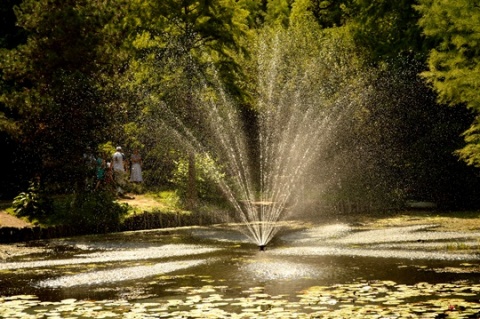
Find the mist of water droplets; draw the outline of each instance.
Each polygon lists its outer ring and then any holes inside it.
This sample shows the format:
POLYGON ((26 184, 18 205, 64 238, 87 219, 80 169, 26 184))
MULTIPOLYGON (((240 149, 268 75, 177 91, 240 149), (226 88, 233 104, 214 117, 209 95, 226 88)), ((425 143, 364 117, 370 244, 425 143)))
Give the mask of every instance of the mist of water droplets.
POLYGON ((202 123, 206 123, 202 129, 209 132, 203 134, 211 139, 207 143, 177 117, 168 115, 168 107, 163 111, 171 121, 164 121, 171 133, 179 138, 192 151, 210 156, 219 165, 210 167, 210 174, 232 206, 230 217, 243 225, 247 236, 259 246, 266 245, 278 231, 277 222, 295 214, 299 195, 305 186, 304 181, 307 175, 315 173, 318 156, 334 142, 335 132, 345 127, 344 123, 363 102, 368 94, 367 76, 359 76, 359 70, 349 64, 347 54, 332 51, 332 45, 327 49, 317 48, 314 54, 303 54, 306 48, 287 35, 279 34, 271 39, 261 39, 257 49, 257 65, 258 69, 256 110, 258 123, 257 149, 258 158, 252 159, 247 136, 238 107, 220 86, 215 87, 215 94, 201 100, 202 123))

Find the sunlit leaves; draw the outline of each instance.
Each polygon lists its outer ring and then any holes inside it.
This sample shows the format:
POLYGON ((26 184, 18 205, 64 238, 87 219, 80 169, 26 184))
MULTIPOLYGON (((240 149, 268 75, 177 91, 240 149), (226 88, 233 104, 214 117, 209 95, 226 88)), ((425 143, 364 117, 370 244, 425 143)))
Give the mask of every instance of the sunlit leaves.
POLYGON ((265 19, 266 24, 273 26, 277 25, 281 26, 286 27, 288 26, 290 11, 290 5, 289 1, 285 0, 271 0, 267 2, 267 9, 265 19))
POLYGON ((399 53, 416 55, 421 58, 424 44, 419 28, 416 23, 419 15, 411 6, 416 2, 412 0, 393 1, 385 0, 366 1, 364 0, 354 0, 352 1, 346 1, 344 6, 346 23, 351 29, 359 46, 366 47, 371 58, 376 63, 391 59, 395 60, 399 53))
MULTIPOLYGON (((438 98, 440 102, 452 105, 462 104, 476 112, 480 112, 480 96, 479 92, 480 82, 480 51, 479 47, 480 39, 480 8, 474 2, 466 0, 459 1, 447 0, 423 0, 415 8, 423 15, 419 22, 425 34, 439 43, 436 48, 431 51, 428 61, 429 70, 423 73, 423 77, 432 85, 438 94, 438 98)), ((470 129, 465 132, 465 140, 468 145, 458 152, 461 158, 471 165, 478 166, 478 142, 477 133, 479 124, 476 120, 470 129)))
POLYGON ((469 165, 480 167, 480 119, 477 117, 474 122, 469 129, 465 131, 464 136, 466 144, 462 149, 457 151, 456 154, 464 161, 469 165))

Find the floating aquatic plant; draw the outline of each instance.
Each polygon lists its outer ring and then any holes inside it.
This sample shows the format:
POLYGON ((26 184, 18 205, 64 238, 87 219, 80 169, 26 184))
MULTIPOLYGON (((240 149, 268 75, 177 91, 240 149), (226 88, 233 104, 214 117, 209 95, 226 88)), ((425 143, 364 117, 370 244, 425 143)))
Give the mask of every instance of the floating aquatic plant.
POLYGON ((480 284, 472 285, 467 284, 441 283, 434 284, 423 282, 412 285, 398 284, 391 281, 379 281, 377 282, 360 282, 329 286, 314 286, 304 290, 294 298, 287 296, 275 296, 264 293, 262 287, 253 287, 243 292, 242 296, 232 298, 222 295, 224 286, 209 285, 201 287, 184 287, 180 290, 187 295, 181 298, 164 299, 160 298, 134 301, 118 300, 89 301, 72 299, 66 299, 56 302, 43 302, 33 295, 20 295, 0 298, 0 317, 9 318, 178 318, 330 318, 439 318, 443 317, 458 318, 477 318, 480 314, 480 305, 478 298, 480 291, 480 284))

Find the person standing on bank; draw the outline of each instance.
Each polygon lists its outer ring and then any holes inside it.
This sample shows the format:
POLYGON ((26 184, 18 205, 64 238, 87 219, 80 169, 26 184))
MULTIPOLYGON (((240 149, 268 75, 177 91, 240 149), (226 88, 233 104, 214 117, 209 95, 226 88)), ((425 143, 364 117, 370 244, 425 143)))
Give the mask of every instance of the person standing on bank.
POLYGON ((124 191, 123 187, 125 186, 125 171, 124 156, 122 153, 122 148, 119 146, 117 146, 116 151, 113 155, 112 161, 114 180, 116 184, 116 191, 118 196, 123 197, 124 195, 124 191))
POLYGON ((133 154, 132 154, 130 158, 131 168, 130 182, 139 183, 143 182, 142 171, 142 167, 141 169, 142 164, 142 160, 141 156, 138 151, 138 149, 135 149, 133 154))
POLYGON ((105 181, 107 165, 105 160, 103 154, 100 154, 96 159, 96 174, 97 182, 94 190, 98 190, 101 185, 105 183, 105 181))

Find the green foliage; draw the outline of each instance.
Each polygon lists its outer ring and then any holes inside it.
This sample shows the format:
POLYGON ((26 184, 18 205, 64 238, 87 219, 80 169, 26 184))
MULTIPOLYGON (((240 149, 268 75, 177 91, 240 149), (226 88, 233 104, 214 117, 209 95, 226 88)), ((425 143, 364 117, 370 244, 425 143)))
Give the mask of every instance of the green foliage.
POLYGON ((64 223, 75 227, 83 232, 90 233, 105 233, 119 230, 120 225, 122 218, 128 213, 128 206, 125 204, 120 204, 115 201, 115 197, 112 192, 103 191, 97 192, 84 192, 74 195, 70 201, 65 201, 63 206, 57 206, 57 215, 63 215, 64 223))
POLYGON ((35 219, 41 218, 52 212, 52 203, 51 199, 46 196, 41 189, 39 183, 31 181, 27 191, 22 192, 15 197, 13 201, 13 205, 15 214, 20 217, 26 217, 32 220, 35 219))
POLYGON ((167 206, 173 208, 173 210, 175 210, 179 209, 180 198, 178 196, 177 192, 171 191, 161 191, 153 195, 153 197, 158 199, 167 206))
POLYGON ((0 91, 0 101, 5 107, 10 121, 18 134, 17 141, 27 153, 34 153, 36 160, 30 162, 32 169, 41 175, 43 181, 50 184, 59 183, 66 189, 70 190, 83 183, 82 157, 88 148, 92 149, 108 139, 111 128, 118 122, 114 95, 119 94, 112 89, 117 58, 121 45, 114 53, 105 46, 114 45, 119 38, 107 26, 117 17, 113 14, 121 14, 120 1, 111 1, 101 2, 88 0, 79 2, 73 1, 53 2, 45 0, 38 1, 26 0, 15 8, 17 23, 28 37, 25 44, 0 51, 0 72, 6 88, 0 91))
MULTIPOLYGON (((237 52, 246 50, 240 46, 241 40, 248 32, 247 20, 248 12, 234 0, 218 1, 190 0, 182 1, 145 1, 136 5, 148 6, 148 11, 139 11, 138 17, 144 27, 140 29, 132 43, 137 52, 128 70, 129 81, 127 87, 133 95, 140 97, 138 104, 142 109, 131 118, 138 123, 125 125, 126 131, 139 133, 139 139, 129 139, 129 143, 143 144, 150 154, 144 157, 146 181, 165 175, 165 159, 172 158, 171 153, 190 152, 177 141, 175 129, 188 131, 200 140, 203 133, 201 120, 197 113, 201 112, 203 87, 207 81, 213 77, 218 77, 229 92, 238 97, 242 92, 238 84, 242 69, 235 58, 237 52), (181 128, 164 126, 169 119, 183 123, 181 128)), ((191 195, 195 193, 194 186, 190 185, 191 195)))
MULTIPOLYGON (((225 177, 225 175, 219 171, 217 164, 214 161, 208 154, 195 154, 195 176, 198 195, 199 199, 210 199, 215 197, 219 198, 214 194, 218 194, 218 186, 217 182, 225 177)), ((173 174, 173 177, 171 181, 177 188, 179 195, 182 199, 185 199, 187 192, 188 184, 187 186, 190 168, 188 159, 184 158, 181 158, 176 161, 176 169, 173 174)))
MULTIPOLYGON (((179 195, 179 192, 175 189, 171 189, 167 190, 151 190, 144 195, 148 198, 151 198, 159 204, 154 207, 149 208, 152 211, 157 211, 165 213, 178 212, 184 212, 182 206, 182 200, 179 195)), ((145 208, 142 209, 145 211, 145 208)))
POLYGON ((455 154, 468 165, 478 167, 480 167, 480 118, 478 115, 472 124, 469 129, 466 130, 463 134, 466 145, 462 148, 456 151, 455 154))
POLYGON ((110 158, 110 154, 111 155, 115 152, 116 148, 117 145, 115 145, 110 141, 106 142, 99 145, 98 144, 97 151, 101 154, 103 154, 109 158, 110 158))
MULTIPOLYGON (((176 118, 188 124, 184 129, 200 140, 206 139, 204 125, 198 114, 202 109, 206 95, 216 95, 208 88, 216 80, 241 107, 249 134, 255 129, 255 99, 270 83, 256 83, 260 64, 270 60, 267 52, 259 49, 262 43, 277 41, 278 32, 288 32, 293 40, 276 43, 287 53, 283 58, 286 66, 298 64, 300 70, 308 68, 308 62, 319 55, 329 67, 317 73, 318 84, 337 71, 339 75, 327 93, 333 98, 345 83, 361 75, 346 67, 336 68, 332 66, 361 65, 361 54, 387 69, 403 72, 402 61, 406 55, 422 62, 429 44, 438 44, 429 56, 429 71, 422 74, 438 93, 440 103, 463 104, 475 111, 480 110, 480 99, 478 93, 480 15, 478 5, 468 0, 420 0, 414 10, 415 0, 266 0, 262 1, 248 0, 114 0, 96 1, 4 0, 0 6, 2 17, 0 35, 0 129, 10 137, 1 144, 19 144, 13 148, 22 158, 13 165, 9 157, 6 163, 26 171, 14 174, 13 183, 28 179, 38 171, 49 188, 70 192, 84 190, 85 168, 81 162, 83 154, 89 149, 112 155, 117 143, 126 148, 142 148, 146 181, 152 186, 174 181, 180 185, 186 181, 186 161, 178 159, 192 150, 178 139, 177 132, 157 123, 176 118), (256 57, 263 53, 264 62, 258 63, 256 57)), ((381 142, 405 138, 403 146, 415 149, 405 162, 394 150, 395 144, 374 162, 397 168, 403 173, 415 166, 415 173, 431 180, 441 175, 438 162, 429 162, 423 156, 447 159, 452 150, 444 139, 458 132, 457 126, 441 118, 444 113, 397 94, 389 100, 366 107, 362 116, 372 124, 363 131, 371 135, 371 149, 381 142), (413 143, 410 134, 422 137, 413 143), (418 128, 432 128, 429 134, 418 128), (386 133, 377 138, 379 128, 386 133), (436 153, 434 157, 430 145, 435 145, 436 153), (377 118, 392 116, 389 121, 377 118)), ((469 164, 480 167, 480 120, 476 120, 465 134, 466 147, 456 153, 469 164)), ((198 181, 202 198, 214 191, 208 178, 200 176, 198 181)), ((287 84, 284 89, 292 89, 298 83, 287 78, 300 78, 299 74, 287 74, 273 85, 287 84)), ((79 209, 94 208, 93 201, 78 198, 79 209)), ((400 83, 395 89, 401 92, 410 90, 400 83)), ((195 166, 211 166, 200 158, 195 166)), ((352 101, 361 97, 361 93, 348 95, 352 101)), ((372 163, 365 162, 358 166, 359 172, 372 163)), ((415 77, 408 77, 407 81, 418 87, 415 77)), ((23 202, 34 202, 25 192, 23 202)), ((422 92, 428 101, 430 92, 422 92)))
MULTIPOLYGON (((430 83, 438 94, 438 102, 454 105, 461 104, 472 110, 477 114, 480 112, 480 95, 479 91, 480 75, 480 7, 474 1, 464 0, 421 0, 415 8, 423 15, 418 24, 423 28, 425 35, 437 41, 437 46, 431 50, 428 60, 429 70, 422 73, 423 77, 430 83)), ((478 133, 480 129, 480 122, 478 118, 464 134, 466 146, 456 153, 468 164, 480 167, 480 158, 478 133)))
MULTIPOLYGON (((4 51, 1 49, 10 49, 15 47, 25 41, 25 34, 22 29, 16 25, 16 19, 13 8, 21 3, 21 0, 2 0, 0 4, 0 51, 4 51)), ((0 131, 8 132, 10 135, 15 136, 19 134, 19 128, 14 118, 17 114, 13 113, 0 102, 0 131)), ((10 85, 1 78, 1 68, 0 71, 0 96, 4 90, 8 90, 10 85)))
MULTIPOLYGON (((134 94, 141 97, 139 104, 144 107, 142 111, 150 108, 152 103, 165 101, 172 110, 176 110, 177 115, 184 117, 192 116, 198 106, 193 104, 192 97, 196 87, 200 86, 205 74, 214 72, 221 77, 227 88, 238 95, 240 91, 237 85, 238 79, 241 75, 241 69, 234 57, 238 50, 247 51, 239 45, 241 39, 248 33, 247 18, 249 13, 243 7, 232 0, 222 1, 186 0, 180 1, 149 1, 141 3, 148 6, 149 10, 139 14, 138 18, 144 27, 137 32, 132 43, 138 53, 130 63, 129 74, 130 79, 127 84, 134 94)), ((143 121, 142 115, 149 114, 138 114, 143 121)))
POLYGON ((139 141, 140 129, 139 124, 135 122, 129 122, 124 125, 125 137, 126 135, 125 142, 125 146, 126 148, 131 150, 132 151, 136 149, 139 150, 143 149, 144 146, 140 140, 139 141))
POLYGON ((279 25, 284 27, 288 26, 290 11, 290 1, 286 0, 268 0, 267 3, 267 9, 265 17, 265 23, 272 26, 279 25))
POLYGON ((345 21, 351 16, 345 12, 345 7, 353 1, 347 0, 311 0, 309 9, 313 14, 317 22, 321 27, 326 28, 338 27, 344 25, 345 21))
POLYGON ((344 3, 344 14, 347 18, 345 23, 347 24, 354 35, 355 40, 358 45, 367 49, 367 53, 372 61, 376 63, 380 63, 388 60, 393 61, 401 54, 415 55, 417 59, 423 60, 426 52, 425 43, 417 23, 419 15, 412 7, 416 2, 415 0, 400 0, 396 1, 386 0, 352 0, 344 3))
POLYGON ((429 61, 429 71, 423 73, 424 77, 432 84, 437 92, 442 103, 463 104, 475 110, 480 112, 480 96, 478 88, 480 69, 480 7, 472 1, 466 0, 422 0, 416 8, 423 14, 419 22, 426 35, 438 41, 437 47, 430 52, 429 61))

